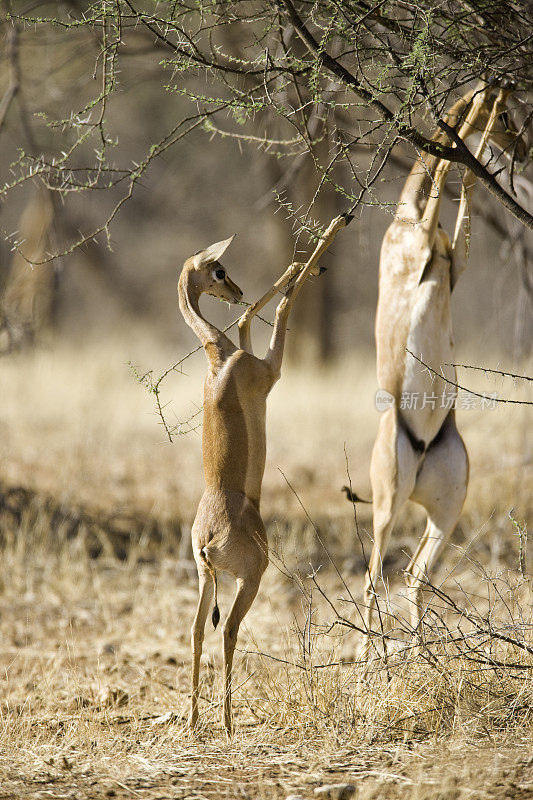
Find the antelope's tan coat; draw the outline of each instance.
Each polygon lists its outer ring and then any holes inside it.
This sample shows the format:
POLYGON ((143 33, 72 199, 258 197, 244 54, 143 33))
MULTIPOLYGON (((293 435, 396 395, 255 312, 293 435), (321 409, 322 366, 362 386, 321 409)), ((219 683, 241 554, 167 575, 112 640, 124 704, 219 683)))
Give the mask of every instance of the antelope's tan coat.
MULTIPOLYGON (((394 220, 384 236, 380 257, 379 296, 376 319, 377 371, 379 387, 393 395, 394 405, 382 414, 371 460, 371 476, 374 510, 374 540, 365 587, 366 625, 371 632, 377 582, 395 521, 400 510, 409 498, 426 508, 428 517, 425 532, 407 569, 412 627, 417 632, 422 614, 421 587, 440 551, 455 526, 463 505, 468 481, 468 460, 464 443, 456 428, 454 411, 450 407, 455 395, 454 387, 432 375, 407 353, 407 348, 438 373, 455 383, 454 350, 451 311, 451 292, 467 261, 468 235, 463 219, 475 178, 468 172, 463 178, 463 194, 453 242, 439 224, 440 202, 450 163, 430 156, 416 162, 406 181, 394 220), (407 399, 414 394, 418 397, 418 408, 402 407, 402 393, 407 399), (438 398, 421 406, 421 400, 434 395, 438 398)), ((502 92, 496 97, 484 87, 460 99, 447 115, 448 123, 456 127, 464 142, 477 132, 484 135, 477 156, 481 155, 488 138, 503 151, 515 142, 516 130, 500 116, 504 106, 502 92)), ((368 654, 372 637, 366 636, 365 650, 368 654)))
POLYGON ((257 593, 262 575, 268 563, 267 537, 260 513, 260 495, 266 455, 266 400, 271 389, 280 376, 288 317, 293 303, 308 276, 316 273, 317 260, 349 218, 342 216, 333 220, 305 265, 293 264, 259 301, 249 308, 239 321, 239 349, 222 332, 205 320, 199 309, 199 298, 204 291, 234 303, 241 299, 243 293, 224 273, 224 279, 217 279, 217 272, 223 269, 218 261, 232 239, 219 242, 185 261, 179 281, 179 305, 184 318, 203 344, 208 364, 204 390, 203 457, 205 487, 192 528, 192 544, 199 577, 199 601, 191 633, 192 657, 192 688, 190 726, 195 727, 198 717, 199 670, 205 624, 216 586, 216 571, 228 571, 237 581, 237 590, 233 604, 223 627, 224 649, 224 724, 229 734, 232 730, 231 693, 231 670, 239 627, 257 593), (254 315, 289 281, 290 287, 278 305, 269 349, 264 359, 257 358, 252 351, 250 327, 254 315))

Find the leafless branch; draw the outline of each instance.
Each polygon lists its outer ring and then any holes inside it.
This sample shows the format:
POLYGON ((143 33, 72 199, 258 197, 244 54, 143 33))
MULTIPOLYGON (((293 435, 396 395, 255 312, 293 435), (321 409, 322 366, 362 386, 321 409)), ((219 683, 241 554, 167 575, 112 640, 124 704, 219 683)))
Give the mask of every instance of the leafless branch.
POLYGON ((435 370, 406 347, 406 351, 432 375, 441 380, 446 384, 466 392, 471 395, 475 396, 487 401, 505 404, 524 405, 533 405, 533 401, 521 400, 516 400, 497 397, 476 392, 471 389, 451 380, 435 370))

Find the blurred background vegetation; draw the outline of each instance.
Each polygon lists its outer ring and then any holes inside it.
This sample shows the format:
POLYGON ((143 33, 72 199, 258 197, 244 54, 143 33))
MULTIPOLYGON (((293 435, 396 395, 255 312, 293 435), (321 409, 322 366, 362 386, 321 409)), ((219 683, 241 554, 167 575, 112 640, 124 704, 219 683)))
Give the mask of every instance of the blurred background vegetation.
MULTIPOLYGON (((2 471, 7 480, 103 505, 110 488, 110 504, 149 506, 159 491, 169 514, 190 514, 201 490, 198 417, 181 429, 195 431, 163 451, 152 398, 137 383, 126 362, 158 375, 197 344, 178 312, 176 286, 181 263, 196 250, 236 232, 237 238, 224 259, 230 274, 252 302, 335 214, 354 206, 355 220, 323 260, 328 272, 305 287, 291 320, 286 363, 290 373, 276 390, 269 427, 270 465, 292 466, 302 486, 315 487, 313 508, 321 512, 340 507, 339 485, 346 482, 345 443, 356 483, 367 487, 369 454, 376 426, 373 325, 377 297, 379 249, 406 176, 422 146, 431 147, 438 120, 455 99, 482 78, 512 87, 510 111, 529 148, 531 141, 531 8, 525 2, 483 3, 323 2, 312 4, 249 2, 198 3, 115 0, 5 0, 1 8, 0 113, 0 283, 2 289, 0 347, 13 353, 3 360, 2 471), (297 33, 301 23, 319 45, 315 53, 297 33), (296 418, 287 414, 289 398, 297 397, 296 418)), ((455 335, 460 362, 530 373, 532 331, 531 232, 480 184, 475 193, 470 263, 453 296, 455 335)), ((463 414, 471 455, 487 472, 487 499, 501 469, 521 470, 532 463, 527 408, 463 414)), ((188 419, 201 406, 202 353, 182 367, 193 377, 172 374, 162 387, 162 400, 173 423, 188 419)), ((514 186, 493 152, 487 166, 526 213, 531 212, 530 168, 513 164, 514 186)), ((281 478, 269 468, 264 489, 278 508, 300 508, 281 478)), ((441 218, 453 230, 462 164, 451 173, 441 218)), ((524 387, 469 376, 471 386, 505 396, 524 397, 524 387)), ((207 315, 222 326, 234 320, 236 311, 206 298, 207 315)), ((253 340, 266 342, 270 328, 257 321, 253 340)))
MULTIPOLYGON (((2 311, 24 302, 7 285, 10 272, 29 283, 25 262, 10 252, 12 243, 26 239, 26 258, 38 262, 89 237, 83 245, 32 272, 42 309, 21 309, 22 325, 42 327, 49 316, 54 328, 70 338, 123 335, 133 326, 146 328, 155 337, 187 348, 191 336, 177 316, 176 276, 185 258, 209 242, 238 233, 226 260, 232 275, 252 300, 307 242, 299 234, 302 218, 325 225, 334 214, 350 207, 377 160, 384 159, 383 171, 356 208, 357 222, 337 242, 327 261, 329 274, 306 289, 292 322, 289 354, 300 363, 324 363, 358 349, 372 350, 380 244, 416 150, 404 137, 389 154, 391 132, 378 127, 369 106, 308 55, 280 5, 246 2, 231 4, 140 3, 71 1, 55 3, 5 0, 3 13, 1 74, 3 101, 0 132, 3 197, 0 222, 7 239, 1 245, 1 282, 9 289, 2 311), (146 163, 130 197, 107 228, 107 217, 128 192, 135 167, 146 163), (269 90, 255 74, 263 69, 275 86, 269 90), (197 54, 222 66, 202 69, 197 54), (43 284, 53 283, 52 298, 43 299, 43 284), (181 135, 190 117, 195 122, 187 135, 181 135), (325 181, 325 166, 337 158, 325 181)), ((495 81, 504 73, 518 81, 518 127, 528 114, 531 88, 530 48, 520 42, 529 21, 527 4, 503 3, 498 14, 485 3, 456 25, 455 38, 439 33, 447 20, 427 3, 408 11, 403 3, 301 5, 310 27, 333 54, 351 45, 355 53, 342 58, 394 110, 393 126, 400 127, 406 116, 430 137, 434 129, 431 110, 444 108, 490 65, 495 81), (437 41, 460 50, 461 64, 444 49, 434 51, 437 41), (366 15, 365 27, 352 22, 366 15)), ((513 360, 526 356, 532 334, 530 257, 532 236, 482 187, 477 188, 470 266, 454 298, 457 341, 494 364, 493 349, 513 360)), ((452 226, 459 184, 457 171, 450 184, 442 220, 452 226)), ((532 200, 527 172, 515 181, 519 200, 526 209, 532 200)))

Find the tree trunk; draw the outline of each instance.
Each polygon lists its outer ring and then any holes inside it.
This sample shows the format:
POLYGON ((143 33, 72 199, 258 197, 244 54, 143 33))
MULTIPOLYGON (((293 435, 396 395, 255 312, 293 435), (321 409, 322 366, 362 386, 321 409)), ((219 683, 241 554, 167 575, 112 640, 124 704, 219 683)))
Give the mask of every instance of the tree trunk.
POLYGON ((35 263, 44 259, 48 251, 50 232, 53 220, 53 205, 48 191, 40 186, 35 192, 22 214, 17 238, 21 252, 16 251, 13 257, 0 302, 0 353, 24 347, 30 343, 50 323, 54 298, 54 267, 52 263, 42 264, 35 263))

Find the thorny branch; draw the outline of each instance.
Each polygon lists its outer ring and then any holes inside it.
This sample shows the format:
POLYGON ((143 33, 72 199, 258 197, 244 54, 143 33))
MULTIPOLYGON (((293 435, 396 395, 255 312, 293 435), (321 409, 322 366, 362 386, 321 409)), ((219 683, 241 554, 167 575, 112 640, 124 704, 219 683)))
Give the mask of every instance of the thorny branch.
MULTIPOLYGON (((445 382, 445 384, 452 386, 469 394, 491 402, 495 402, 504 404, 527 405, 533 405, 533 401, 523 400, 516 400, 504 398, 500 398, 490 395, 479 393, 448 378, 442 373, 438 372, 407 348, 406 351, 432 375, 437 378, 445 382)), ((531 378, 524 378, 524 376, 518 376, 523 379, 531 381, 531 378)), ((482 368, 477 368, 483 371, 489 371, 482 368)), ((499 373, 504 375, 509 373, 499 373)))
MULTIPOLYGON (((276 546, 270 549, 270 561, 288 579, 293 581, 307 607, 305 630, 299 629, 299 636, 308 642, 305 657, 300 660, 281 660, 300 670, 311 671, 360 665, 368 675, 383 670, 389 675, 393 656, 397 665, 424 663, 445 677, 451 663, 457 661, 481 665, 486 669, 514 675, 518 680, 529 680, 533 665, 532 624, 524 621, 530 617, 512 610, 530 602, 530 576, 527 572, 525 553, 527 538, 525 526, 516 522, 511 509, 509 517, 519 536, 518 566, 516 570, 500 571, 494 576, 488 575, 482 566, 473 560, 490 590, 488 609, 481 610, 476 607, 476 596, 463 590, 461 585, 456 579, 456 588, 465 600, 461 605, 449 591, 425 576, 423 586, 426 596, 422 636, 417 636, 403 610, 393 607, 388 595, 382 611, 384 619, 380 630, 368 630, 364 622, 364 606, 356 601, 348 591, 348 597, 333 599, 324 586, 327 580, 323 574, 329 564, 347 591, 346 579, 337 564, 331 547, 326 547, 318 528, 309 515, 296 489, 285 479, 301 506, 325 556, 325 563, 313 565, 307 575, 302 575, 299 567, 290 566, 282 549, 276 546), (333 658, 327 661, 316 661, 313 655, 319 653, 318 643, 340 628, 347 634, 369 635, 374 643, 376 656, 369 668, 365 661, 333 658), (317 603, 314 597, 322 599, 327 613, 320 613, 321 622, 317 622, 317 603), (344 612, 339 609, 339 602, 348 607, 344 612), (353 612, 362 622, 354 621, 353 612), (495 606, 497 600, 500 608, 497 613, 495 606)), ((381 602, 376 586, 375 593, 378 609, 381 602)), ((362 543, 359 539, 364 565, 366 561, 362 543)), ((261 651, 247 651, 269 658, 261 651)))
MULTIPOLYGON (((48 128, 47 152, 21 153, 0 189, 3 198, 36 176, 65 201, 70 194, 92 191, 109 194, 113 201, 101 223, 49 258, 67 255, 96 237, 110 238, 109 228, 157 158, 179 148, 184 139, 203 135, 224 137, 284 161, 288 165, 312 157, 319 180, 317 194, 331 186, 355 208, 365 205, 390 206, 379 194, 377 181, 382 169, 373 171, 376 155, 382 168, 393 156, 398 142, 405 141, 414 149, 414 159, 425 153, 467 165, 496 198, 530 229, 533 218, 474 157, 441 118, 448 106, 481 78, 512 88, 519 132, 526 137, 533 112, 533 73, 531 56, 530 7, 526 0, 503 1, 492 11, 458 0, 451 3, 404 3, 364 0, 355 4, 341 0, 321 0, 313 5, 285 0, 274 3, 224 0, 215 6, 203 0, 192 6, 182 0, 150 7, 135 0, 96 0, 81 11, 79 4, 51 5, 39 0, 24 9, 18 3, 4 21, 8 62, 13 45, 13 20, 20 28, 20 47, 46 33, 58 51, 75 40, 78 51, 93 55, 97 91, 91 99, 75 82, 61 105, 68 113, 56 119, 56 103, 44 92, 41 105, 32 109, 41 126, 48 128), (113 103, 118 92, 135 90, 122 81, 125 59, 136 53, 138 74, 173 97, 178 119, 164 130, 147 152, 139 152, 133 163, 124 163, 123 150, 113 130, 113 103), (314 156, 314 139, 331 130, 330 152, 322 168, 314 156), (309 120, 316 120, 317 136, 308 128, 309 120), (117 196, 116 186, 126 183, 122 196, 117 196), (447 132, 436 137, 435 124, 447 132)), ((0 105, 0 126, 18 86, 11 79, 0 105)), ((516 147, 510 169, 511 186, 515 164, 516 147)))
POLYGON ((447 363, 446 366, 451 366, 455 368, 459 368, 472 370, 481 372, 485 374, 491 374, 498 375, 505 378, 512 378, 513 380, 522 381, 533 382, 533 378, 525 375, 513 373, 485 367, 461 364, 451 364, 447 363))
POLYGON ((533 382, 533 378, 530 378, 529 375, 519 375, 514 372, 504 372, 500 369, 489 369, 489 367, 476 367, 469 364, 446 364, 447 367, 454 367, 457 369, 470 369, 490 375, 499 375, 503 378, 511 378, 517 381, 526 381, 533 382))
MULTIPOLYGON (((169 425, 164 413, 164 409, 168 404, 162 404, 161 397, 161 383, 172 373, 181 373, 184 362, 203 349, 201 343, 179 359, 155 379, 151 370, 141 375, 135 366, 129 361, 128 364, 136 380, 155 396, 157 415, 168 439, 172 444, 174 435, 178 434, 183 435, 197 429, 198 425, 192 429, 189 423, 203 411, 203 407, 201 407, 189 417, 173 426, 169 425)), ((222 330, 225 334, 239 323, 240 316, 222 330)), ((273 323, 258 314, 254 315, 266 325, 273 327, 273 323)), ((238 305, 250 307, 251 304, 241 300, 238 305)))

